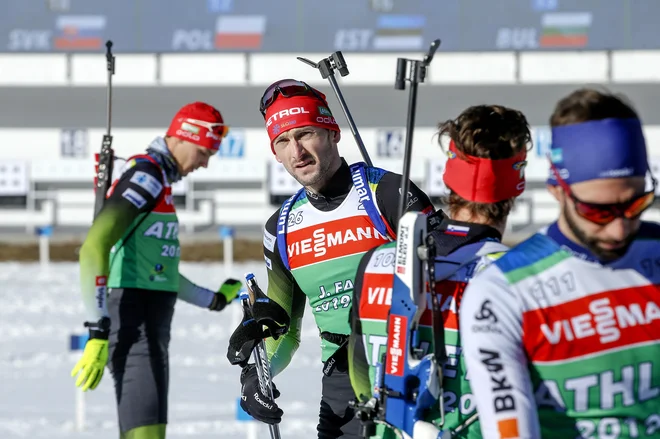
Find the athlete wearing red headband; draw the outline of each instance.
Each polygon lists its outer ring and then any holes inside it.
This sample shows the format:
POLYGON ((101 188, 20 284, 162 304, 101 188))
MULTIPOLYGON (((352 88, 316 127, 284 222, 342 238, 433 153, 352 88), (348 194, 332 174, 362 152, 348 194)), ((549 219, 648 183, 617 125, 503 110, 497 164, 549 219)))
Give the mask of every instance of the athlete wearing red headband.
MULTIPOLYGON (((438 295, 442 310, 445 329, 444 337, 448 359, 444 366, 444 394, 445 424, 439 425, 439 412, 429 413, 425 421, 419 421, 415 427, 415 438, 440 438, 438 430, 431 422, 445 431, 463 430, 460 438, 480 438, 479 425, 471 418, 476 410, 470 402, 470 389, 462 359, 457 322, 462 293, 471 278, 484 267, 508 250, 500 241, 506 225, 507 218, 516 197, 524 191, 526 155, 531 136, 527 120, 521 112, 500 106, 483 106, 469 107, 456 119, 440 124, 440 137, 450 137, 444 182, 450 191, 447 201, 450 217, 444 219, 432 232, 436 245, 435 273, 436 279, 434 294, 438 295)), ((378 246, 366 253, 359 265, 350 320, 352 329, 349 341, 349 370, 354 391, 359 400, 370 399, 373 391, 376 365, 380 362, 387 345, 387 322, 391 302, 396 242, 378 246)), ((432 329, 428 324, 429 309, 421 318, 420 338, 434 344, 432 329)), ((379 424, 377 437, 395 438, 390 429, 379 424)), ((485 307, 483 323, 484 332, 488 330, 488 315, 485 307)))
MULTIPOLYGON (((308 302, 319 330, 323 365, 322 396, 319 415, 318 439, 358 439, 359 425, 348 403, 353 393, 347 371, 346 344, 349 332, 348 315, 357 265, 362 254, 373 247, 393 239, 397 229, 398 204, 401 175, 360 163, 350 165, 339 155, 340 128, 323 94, 300 81, 282 80, 268 87, 259 105, 275 157, 302 186, 266 223, 264 233, 264 253, 268 275, 268 297, 283 307, 290 315, 291 321, 289 332, 277 340, 267 338, 266 344, 273 377, 286 368, 300 343, 301 321, 308 302)), ((261 392, 254 365, 247 365, 241 374, 242 392, 241 406, 256 419, 272 424, 281 422, 283 412, 271 398, 261 392)), ((430 213, 435 210, 428 197, 411 182, 407 210, 430 213)))

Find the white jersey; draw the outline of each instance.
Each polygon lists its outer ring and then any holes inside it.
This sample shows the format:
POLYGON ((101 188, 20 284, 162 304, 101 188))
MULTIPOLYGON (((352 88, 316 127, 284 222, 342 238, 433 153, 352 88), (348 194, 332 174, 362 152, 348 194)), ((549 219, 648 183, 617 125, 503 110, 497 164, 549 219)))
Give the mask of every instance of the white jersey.
POLYGON ((538 233, 512 249, 471 281, 466 289, 460 311, 460 334, 470 384, 479 415, 483 435, 485 439, 542 438, 660 438, 660 228, 657 224, 643 223, 639 236, 622 258, 606 266, 578 257, 547 236, 538 233))

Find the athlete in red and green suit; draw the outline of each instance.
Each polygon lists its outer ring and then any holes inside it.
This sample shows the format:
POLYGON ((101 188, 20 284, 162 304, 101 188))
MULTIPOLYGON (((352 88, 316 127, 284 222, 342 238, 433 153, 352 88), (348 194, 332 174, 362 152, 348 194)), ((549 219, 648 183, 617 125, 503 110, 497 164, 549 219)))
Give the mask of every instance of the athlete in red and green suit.
MULTIPOLYGON (((358 438, 359 425, 347 403, 354 397, 347 371, 346 342, 350 329, 348 319, 355 275, 361 255, 373 247, 393 239, 397 224, 400 175, 362 164, 349 165, 339 154, 340 129, 330 110, 323 94, 304 83, 292 80, 282 80, 268 87, 262 99, 261 109, 275 157, 303 187, 266 221, 264 233, 264 255, 268 273, 268 296, 279 304, 289 313, 291 320, 289 332, 277 340, 268 339, 266 345, 274 377, 287 367, 300 343, 301 323, 307 300, 319 329, 323 363, 322 394, 318 432, 318 438, 358 438)), ((272 399, 260 392, 254 366, 248 364, 241 375, 243 408, 255 418, 268 423, 280 423, 283 412, 272 399)), ((411 182, 408 209, 432 214, 435 210, 429 198, 411 182)))
POLYGON ((196 285, 179 273, 180 249, 178 237, 178 222, 170 185, 199 167, 205 167, 228 131, 218 110, 205 103, 197 102, 182 107, 174 118, 165 137, 158 137, 148 147, 146 153, 129 158, 109 191, 104 206, 95 219, 80 250, 80 274, 82 294, 90 336, 81 358, 72 371, 72 376, 78 375, 76 382, 85 391, 96 388, 101 380, 106 363, 112 373, 116 391, 120 439, 164 439, 167 421, 167 399, 169 375, 168 356, 171 323, 177 298, 212 311, 220 311, 237 296, 242 283, 229 278, 217 292, 196 285))

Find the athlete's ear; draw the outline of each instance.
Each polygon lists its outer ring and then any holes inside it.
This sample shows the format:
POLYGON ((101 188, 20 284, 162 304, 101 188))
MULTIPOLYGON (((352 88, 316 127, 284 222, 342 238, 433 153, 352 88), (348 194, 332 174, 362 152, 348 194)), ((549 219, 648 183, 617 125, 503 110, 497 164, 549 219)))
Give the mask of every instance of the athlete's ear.
POLYGON ((551 185, 547 185, 548 190, 553 196, 557 201, 561 203, 563 199, 562 195, 563 191, 559 186, 551 185))
POLYGON ((341 138, 341 134, 339 131, 329 130, 330 132, 330 137, 334 143, 338 143, 339 142, 341 138))

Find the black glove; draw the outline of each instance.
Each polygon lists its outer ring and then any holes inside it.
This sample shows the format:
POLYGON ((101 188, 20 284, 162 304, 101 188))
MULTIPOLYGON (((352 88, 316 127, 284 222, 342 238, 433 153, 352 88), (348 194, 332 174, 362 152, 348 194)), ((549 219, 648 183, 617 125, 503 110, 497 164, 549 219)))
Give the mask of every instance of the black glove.
POLYGON ((212 311, 220 311, 224 309, 226 305, 234 300, 238 295, 242 286, 241 282, 235 279, 229 279, 226 280, 215 294, 213 299, 211 303, 208 308, 212 311))
MULTIPOLYGON (((241 375, 241 400, 240 405, 244 411, 257 420, 269 424, 277 424, 281 422, 283 412, 269 396, 262 393, 260 387, 256 368, 254 364, 249 364, 243 368, 241 375)), ((273 382, 272 386, 274 398, 278 398, 280 395, 273 382)))

